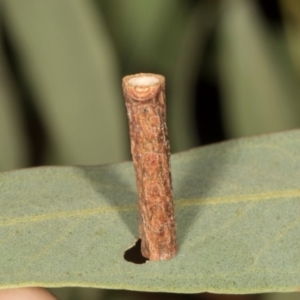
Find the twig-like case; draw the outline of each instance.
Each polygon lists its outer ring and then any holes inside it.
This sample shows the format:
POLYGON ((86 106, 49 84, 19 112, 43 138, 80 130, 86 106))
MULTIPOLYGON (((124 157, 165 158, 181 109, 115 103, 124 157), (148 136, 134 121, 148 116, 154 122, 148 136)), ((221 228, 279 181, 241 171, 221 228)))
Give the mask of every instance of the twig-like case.
POLYGON ((174 208, 172 198, 172 188, 170 168, 170 150, 167 131, 166 120, 165 87, 165 79, 162 75, 140 73, 135 75, 127 76, 123 78, 123 90, 128 114, 131 142, 131 151, 135 170, 139 201, 140 220, 139 231, 140 229, 141 247, 142 255, 150 260, 166 260, 171 258, 177 253, 176 240, 176 235, 174 213, 174 208))

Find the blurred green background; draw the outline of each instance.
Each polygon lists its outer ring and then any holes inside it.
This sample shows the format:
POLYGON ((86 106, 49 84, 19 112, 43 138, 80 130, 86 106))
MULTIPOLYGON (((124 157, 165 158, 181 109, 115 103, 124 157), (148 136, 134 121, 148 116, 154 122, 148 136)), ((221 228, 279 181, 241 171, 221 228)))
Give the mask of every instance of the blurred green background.
MULTIPOLYGON (((169 133, 172 153, 203 145, 228 139, 296 128, 300 126, 300 0, 71 0, 0 0, 0 159, 0 171, 43 165, 80 165, 113 163, 130 159, 126 114, 121 87, 122 76, 142 72, 162 73, 166 78, 169 133)), ((62 299, 84 299, 88 300, 115 299, 243 299, 260 299, 267 300, 296 299, 297 294, 255 295, 244 296, 147 294, 143 293, 72 288, 53 290, 62 299)))

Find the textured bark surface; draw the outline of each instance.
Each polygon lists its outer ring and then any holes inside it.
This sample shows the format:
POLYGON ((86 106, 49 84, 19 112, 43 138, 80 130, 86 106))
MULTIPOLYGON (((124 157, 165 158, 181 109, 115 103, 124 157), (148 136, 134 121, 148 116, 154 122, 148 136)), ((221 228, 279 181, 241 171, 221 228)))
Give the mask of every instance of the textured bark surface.
POLYGON ((152 74, 137 74, 135 75, 127 76, 123 78, 123 90, 128 114, 131 142, 131 149, 135 170, 139 201, 140 221, 139 229, 142 242, 141 247, 142 255, 150 260, 166 260, 171 258, 177 253, 176 240, 176 235, 174 213, 174 209, 172 197, 172 188, 169 157, 170 157, 170 150, 167 131, 166 120, 165 89, 165 80, 163 76, 152 74))

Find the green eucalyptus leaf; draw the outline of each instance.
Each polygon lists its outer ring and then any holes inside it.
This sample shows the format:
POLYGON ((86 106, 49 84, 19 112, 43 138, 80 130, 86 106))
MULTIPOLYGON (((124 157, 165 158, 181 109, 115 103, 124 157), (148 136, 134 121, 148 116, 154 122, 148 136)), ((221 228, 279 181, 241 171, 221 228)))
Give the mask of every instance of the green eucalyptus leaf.
POLYGON ((192 150, 171 156, 179 251, 176 257, 168 261, 149 261, 144 264, 136 264, 125 261, 123 257, 124 251, 133 244, 138 236, 138 214, 134 173, 131 162, 102 166, 44 167, 7 172, 0 175, 0 282, 1 288, 21 286, 46 286, 51 287, 74 286, 189 293, 208 291, 220 293, 248 293, 296 291, 300 284, 300 158, 299 154, 300 130, 286 132, 237 140, 192 150))
POLYGON ((124 101, 121 92, 121 80, 114 50, 101 15, 91 1, 37 1, 33 0, 23 1, 10 0, 2 2, 5 13, 4 21, 13 46, 17 54, 21 72, 32 90, 34 104, 42 120, 48 135, 47 162, 57 164, 91 164, 121 161, 129 157, 127 149, 128 141, 127 126, 124 101), (96 131, 98 138, 94 138, 96 131))
POLYGON ((299 98, 300 94, 299 81, 284 48, 285 38, 283 34, 274 34, 265 22, 255 1, 239 0, 227 0, 223 2, 223 13, 219 23, 218 30, 219 73, 224 101, 223 108, 226 131, 228 135, 233 138, 296 128, 300 126, 299 109, 299 98))
POLYGON ((20 95, 17 87, 12 77, 11 71, 7 63, 5 54, 3 50, 2 40, 0 43, 0 138, 1 142, 0 153, 0 170, 3 171, 15 168, 25 167, 29 165, 29 156, 28 145, 26 139, 26 133, 24 129, 24 121, 20 105, 20 95))

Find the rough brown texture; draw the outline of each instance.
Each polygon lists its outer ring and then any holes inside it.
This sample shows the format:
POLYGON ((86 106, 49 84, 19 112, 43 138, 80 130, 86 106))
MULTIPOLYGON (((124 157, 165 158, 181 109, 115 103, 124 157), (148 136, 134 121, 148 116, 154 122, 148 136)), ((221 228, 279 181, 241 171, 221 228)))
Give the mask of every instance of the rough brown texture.
POLYGON ((123 90, 128 114, 131 142, 131 149, 135 170, 139 201, 140 221, 139 229, 142 242, 141 247, 142 255, 150 260, 166 260, 171 258, 177 253, 174 212, 174 208, 172 198, 172 188, 169 157, 170 159, 170 150, 167 131, 166 120, 165 89, 165 80, 163 76, 154 74, 137 74, 135 75, 127 76, 123 78, 123 90))

